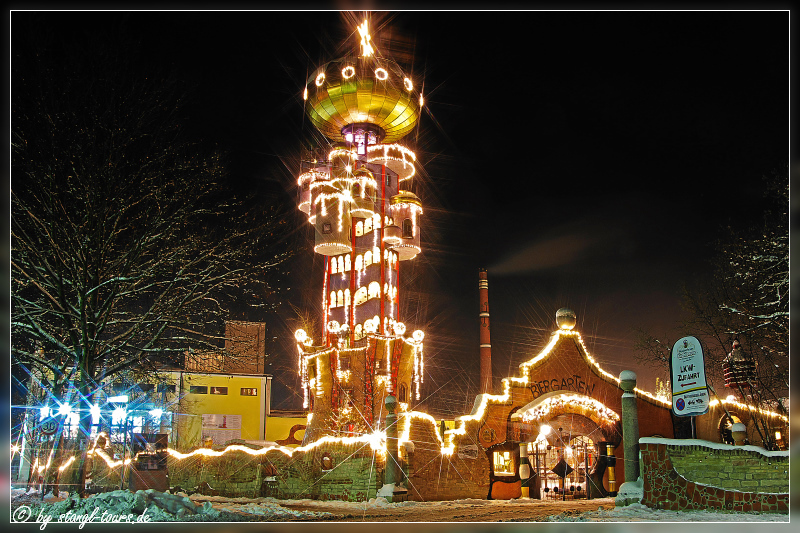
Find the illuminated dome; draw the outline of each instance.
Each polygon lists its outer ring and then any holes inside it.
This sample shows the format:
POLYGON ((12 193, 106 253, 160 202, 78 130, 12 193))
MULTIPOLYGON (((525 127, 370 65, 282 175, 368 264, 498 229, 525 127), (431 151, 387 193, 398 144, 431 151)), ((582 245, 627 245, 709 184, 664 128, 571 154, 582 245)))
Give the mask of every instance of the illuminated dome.
POLYGON ((576 324, 576 315, 571 309, 567 308, 560 308, 556 313, 556 321, 559 328, 563 330, 572 330, 576 324))
POLYGON ((391 205, 402 204, 408 203, 409 204, 414 204, 421 207, 421 203, 419 198, 413 193, 409 191, 400 190, 398 194, 391 197, 390 201, 391 205))
POLYGON ((384 142, 393 142, 403 137, 413 129, 418 120, 420 95, 413 82, 394 61, 383 58, 348 56, 325 64, 316 70, 307 81, 304 93, 306 112, 313 124, 326 136, 336 141, 345 141, 342 129, 350 124, 373 124, 382 130, 384 142))

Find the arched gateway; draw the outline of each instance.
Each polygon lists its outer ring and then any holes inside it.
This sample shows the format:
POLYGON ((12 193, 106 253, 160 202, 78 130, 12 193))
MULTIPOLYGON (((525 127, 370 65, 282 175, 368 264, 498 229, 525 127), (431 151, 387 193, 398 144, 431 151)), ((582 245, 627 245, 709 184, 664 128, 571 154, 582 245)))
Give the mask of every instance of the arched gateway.
MULTIPOLYGON (((624 480, 624 469, 615 467, 617 461, 624 461, 620 423, 621 407, 621 392, 618 379, 601 368, 587 351, 579 334, 571 330, 575 325, 574 313, 562 308, 556 317, 560 327, 553 334, 548 345, 533 359, 520 364, 520 375, 503 379, 503 395, 481 395, 479 403, 485 406, 479 420, 478 441, 487 454, 491 466, 488 497, 494 499, 516 498, 521 495, 520 455, 527 452, 530 476, 526 481, 532 498, 567 498, 586 497, 587 489, 594 497, 611 495, 624 480)), ((673 437, 673 423, 668 403, 637 389, 640 429, 642 436, 658 435, 673 437)))

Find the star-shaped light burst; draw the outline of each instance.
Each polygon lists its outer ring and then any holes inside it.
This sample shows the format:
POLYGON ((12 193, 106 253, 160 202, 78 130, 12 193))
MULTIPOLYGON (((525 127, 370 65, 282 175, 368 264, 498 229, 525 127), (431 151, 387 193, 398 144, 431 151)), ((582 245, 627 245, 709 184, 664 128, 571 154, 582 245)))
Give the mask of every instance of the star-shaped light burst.
POLYGON ((374 49, 370 43, 371 39, 368 28, 368 21, 365 19, 361 26, 357 27, 361 37, 362 57, 369 57, 373 55, 374 49))

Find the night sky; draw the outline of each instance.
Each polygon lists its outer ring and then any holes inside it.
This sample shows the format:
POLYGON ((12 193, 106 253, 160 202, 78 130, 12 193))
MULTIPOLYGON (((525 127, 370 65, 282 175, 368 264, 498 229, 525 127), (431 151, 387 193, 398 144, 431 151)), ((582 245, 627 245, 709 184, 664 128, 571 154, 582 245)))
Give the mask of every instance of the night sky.
MULTIPOLYGON (((426 395, 435 414, 453 416, 468 413, 478 389, 478 268, 488 267, 495 385, 545 346, 558 307, 572 307, 589 350, 612 375, 629 368, 640 374, 639 386, 653 391, 657 373, 633 362, 634 327, 642 327, 657 335, 672 331, 680 318, 681 284, 708 273, 714 243, 727 223, 749 226, 763 211, 761 176, 787 164, 789 123, 788 12, 406 12, 372 14, 370 27, 379 53, 400 61, 417 85, 424 85, 425 109, 418 128, 405 139, 421 163, 414 189, 423 201, 423 254, 401 265, 401 317, 411 329, 426 330, 426 395)), ((285 238, 300 250, 290 264, 289 301, 302 309, 319 312, 322 259, 312 253, 313 228, 296 208, 295 185, 303 139, 312 136, 312 127, 304 117, 301 94, 307 75, 317 66, 354 48, 361 14, 332 12, 172 13, 14 13, 12 33, 34 18, 37 31, 51 31, 62 39, 79 39, 121 26, 134 40, 135 53, 154 67, 174 69, 197 96, 187 122, 198 137, 229 152, 230 178, 238 189, 259 191, 266 203, 285 203, 295 231, 285 238)), ((238 319, 266 321, 276 341, 269 359, 276 383, 273 407, 300 408, 302 401, 296 378, 292 312, 287 304, 276 318, 241 309, 238 319)))

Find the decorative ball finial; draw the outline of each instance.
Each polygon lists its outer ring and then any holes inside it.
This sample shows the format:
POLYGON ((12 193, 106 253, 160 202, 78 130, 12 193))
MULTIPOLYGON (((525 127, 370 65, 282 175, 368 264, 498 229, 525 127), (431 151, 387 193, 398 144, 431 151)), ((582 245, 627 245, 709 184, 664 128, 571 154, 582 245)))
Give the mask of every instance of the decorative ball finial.
POLYGON ((565 307, 560 309, 556 313, 556 321, 559 328, 563 330, 572 330, 576 324, 576 316, 574 312, 570 309, 565 307))
POLYGON ((624 370, 619 374, 620 385, 623 390, 627 392, 632 392, 636 385, 637 376, 634 371, 628 370, 624 370))

